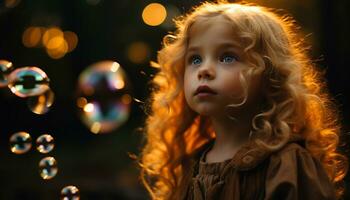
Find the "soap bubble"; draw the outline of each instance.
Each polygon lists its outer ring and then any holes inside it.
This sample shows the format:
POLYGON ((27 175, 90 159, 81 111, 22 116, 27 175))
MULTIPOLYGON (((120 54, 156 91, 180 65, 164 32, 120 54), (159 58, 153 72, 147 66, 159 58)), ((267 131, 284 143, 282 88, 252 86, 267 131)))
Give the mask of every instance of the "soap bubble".
POLYGON ((43 179, 47 180, 51 179, 56 176, 57 172, 58 172, 57 163, 54 157, 44 157, 39 163, 39 171, 40 175, 43 179))
POLYGON ((0 60, 0 87, 4 87, 8 85, 8 77, 7 77, 10 71, 11 71, 13 67, 12 63, 6 60, 0 60))
POLYGON ((61 200, 79 200, 80 198, 80 194, 79 190, 76 186, 70 185, 69 186, 65 186, 61 191, 61 200))
POLYGON ((21 131, 23 132, 18 132, 13 134, 10 138, 9 143, 10 141, 10 146, 11 152, 15 153, 16 154, 23 154, 29 151, 32 145, 32 139, 29 133, 25 132, 21 131))
POLYGON ((81 120, 94 134, 111 132, 126 122, 129 116, 131 99, 130 92, 130 85, 124 71, 117 62, 109 61, 103 61, 93 64, 83 71, 79 77, 77 105, 79 109, 81 120))
POLYGON ((37 145, 37 149, 40 153, 44 153, 45 154, 50 152, 54 147, 54 139, 51 135, 47 134, 42 134, 44 135, 39 136, 36 141, 37 145))
POLYGON ((54 93, 50 89, 40 95, 31 97, 28 97, 27 102, 28 107, 33 113, 38 114, 44 114, 48 112, 54 101, 54 93))
POLYGON ((36 67, 22 67, 24 68, 19 68, 11 72, 9 76, 8 77, 8 85, 12 92, 16 95, 20 97, 27 97, 40 95, 49 90, 49 79, 45 73, 45 72, 40 69, 36 67))

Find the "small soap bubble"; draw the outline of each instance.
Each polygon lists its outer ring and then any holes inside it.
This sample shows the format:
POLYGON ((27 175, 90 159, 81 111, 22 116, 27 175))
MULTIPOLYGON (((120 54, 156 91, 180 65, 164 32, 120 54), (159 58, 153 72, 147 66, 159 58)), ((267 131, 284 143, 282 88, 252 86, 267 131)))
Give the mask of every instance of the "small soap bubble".
POLYGON ((80 112, 80 117, 84 124, 89 128, 91 132, 96 134, 101 133, 107 133, 116 129, 125 123, 129 117, 130 111, 131 98, 130 93, 131 93, 130 84, 124 71, 120 65, 116 62, 110 61, 102 61, 93 64, 83 71, 79 77, 78 88, 77 106, 80 112))
POLYGON ((56 176, 57 172, 58 172, 57 163, 54 157, 44 157, 39 163, 39 171, 40 175, 44 180, 48 180, 51 179, 56 176))
POLYGON ((79 190, 76 186, 71 185, 64 187, 61 191, 61 200, 79 200, 80 198, 80 194, 79 190))
POLYGON ((10 138, 9 143, 10 141, 10 146, 11 152, 15 153, 16 154, 23 154, 29 151, 32 145, 32 139, 29 133, 25 132, 16 132, 18 133, 14 133, 10 138))
POLYGON ((10 62, 6 60, 0 60, 0 87, 6 87, 8 84, 8 76, 9 72, 13 69, 13 64, 10 62))
POLYGON ((19 68, 11 72, 8 77, 8 86, 14 94, 22 98, 27 97, 40 95, 44 93, 48 90, 49 90, 49 79, 44 71, 36 67, 22 67, 24 68, 19 68))
POLYGON ((54 139, 51 135, 47 134, 42 134, 44 135, 39 136, 36 141, 37 146, 37 150, 41 153, 45 154, 51 152, 54 147, 54 139))
POLYGON ((28 107, 33 113, 38 114, 44 114, 48 112, 54 101, 54 98, 55 96, 51 89, 48 90, 42 94, 37 96, 28 97, 27 102, 28 107))

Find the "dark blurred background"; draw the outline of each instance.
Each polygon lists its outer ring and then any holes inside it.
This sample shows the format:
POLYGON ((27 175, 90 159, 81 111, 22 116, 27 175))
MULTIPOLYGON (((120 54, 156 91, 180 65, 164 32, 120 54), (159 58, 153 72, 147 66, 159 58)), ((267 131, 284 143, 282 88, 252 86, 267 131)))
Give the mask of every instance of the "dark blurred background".
MULTIPOLYGON (((138 167, 128 154, 139 154, 142 144, 142 132, 138 130, 143 124, 145 115, 142 102, 146 100, 150 91, 148 83, 156 69, 151 67, 149 63, 156 60, 156 54, 163 36, 174 28, 170 18, 183 14, 202 1, 174 0, 163 1, 91 0, 0 0, 0 59, 10 60, 16 68, 27 66, 36 66, 44 70, 50 79, 50 86, 55 94, 55 101, 49 112, 43 115, 34 114, 27 107, 26 100, 13 95, 8 88, 0 88, 0 199, 9 200, 24 200, 28 199, 45 200, 58 199, 62 188, 67 185, 76 185, 80 190, 81 199, 150 199, 140 183, 138 167), (118 62, 130 78, 128 84, 132 86, 132 97, 138 99, 131 102, 130 117, 122 126, 108 133, 94 134, 80 120, 77 104, 77 87, 79 74, 90 65, 101 60, 110 60, 118 62), (55 138, 55 149, 47 155, 41 154, 35 150, 35 144, 30 151, 21 155, 12 154, 9 149, 9 139, 12 134, 19 131, 27 131, 32 137, 34 141, 40 134, 49 133, 55 138), (41 44, 35 43, 35 39, 28 39, 30 30, 35 27, 43 33, 53 27, 70 32, 73 37, 68 44, 71 52, 51 53, 41 44), (160 3, 166 8, 168 16, 163 24, 152 26, 145 24, 141 14, 149 3, 160 3), (46 156, 54 156, 58 163, 58 173, 53 179, 43 180, 38 173, 38 162, 46 156)), ((320 68, 325 70, 330 92, 339 106, 343 128, 342 141, 350 143, 347 133, 349 132, 350 109, 349 58, 349 15, 350 4, 347 0, 329 1, 305 0, 263 0, 247 2, 255 2, 265 6, 282 9, 282 13, 290 13, 302 28, 302 32, 307 35, 306 39, 312 47, 310 54, 320 68)), ((349 177, 345 180, 347 189, 345 199, 350 199, 349 186, 349 177)), ((348 146, 343 146, 342 150, 347 153, 348 146)))

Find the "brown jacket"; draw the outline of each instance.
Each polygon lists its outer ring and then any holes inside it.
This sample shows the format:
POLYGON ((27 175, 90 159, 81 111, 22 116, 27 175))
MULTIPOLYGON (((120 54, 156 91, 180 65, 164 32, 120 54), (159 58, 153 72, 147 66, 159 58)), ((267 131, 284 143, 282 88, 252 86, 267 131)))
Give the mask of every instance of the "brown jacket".
POLYGON ((252 142, 243 146, 235 155, 232 159, 219 163, 207 163, 203 160, 206 152, 212 143, 204 146, 203 150, 199 152, 196 158, 192 161, 191 168, 187 173, 184 183, 180 189, 181 193, 181 199, 192 200, 261 200, 269 200, 273 199, 280 200, 294 200, 298 199, 305 200, 313 200, 336 199, 334 187, 327 177, 327 175, 319 161, 312 157, 310 153, 305 149, 302 140, 293 138, 282 149, 277 152, 268 152, 258 148, 252 142))

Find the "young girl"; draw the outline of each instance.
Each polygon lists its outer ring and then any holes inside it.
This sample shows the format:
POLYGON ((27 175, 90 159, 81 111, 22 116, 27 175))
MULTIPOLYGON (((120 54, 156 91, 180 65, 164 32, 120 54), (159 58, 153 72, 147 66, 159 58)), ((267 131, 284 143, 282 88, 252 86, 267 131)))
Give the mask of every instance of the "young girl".
POLYGON ((267 8, 245 4, 220 2, 216 3, 204 3, 194 9, 191 13, 176 20, 177 30, 174 35, 168 35, 164 38, 163 47, 158 56, 160 71, 154 78, 155 89, 151 96, 151 113, 146 120, 146 142, 140 158, 141 174, 143 182, 153 199, 250 199, 333 199, 340 198, 343 192, 341 183, 347 171, 348 165, 346 157, 337 152, 340 128, 336 108, 326 89, 322 75, 307 56, 300 36, 295 33, 297 29, 294 22, 289 18, 279 16, 267 8))

